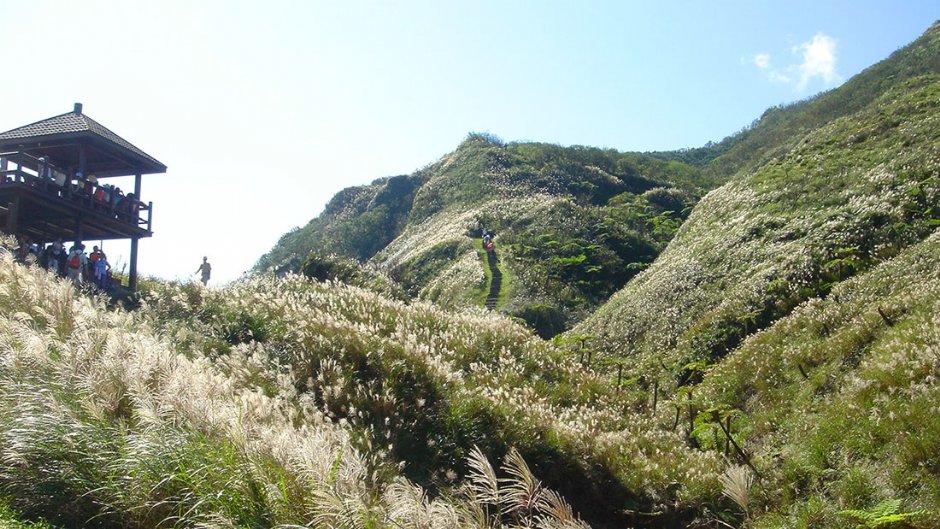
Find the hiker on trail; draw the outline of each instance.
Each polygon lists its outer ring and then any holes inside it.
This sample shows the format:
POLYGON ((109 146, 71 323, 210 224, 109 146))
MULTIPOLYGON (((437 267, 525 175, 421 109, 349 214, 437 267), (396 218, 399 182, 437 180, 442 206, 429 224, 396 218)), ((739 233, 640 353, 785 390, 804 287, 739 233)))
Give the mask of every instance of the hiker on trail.
POLYGON ((68 253, 66 250, 64 240, 60 238, 56 241, 57 249, 56 257, 58 265, 57 270, 59 276, 63 278, 67 277, 67 267, 68 253))
POLYGON ((87 258, 84 253, 84 245, 78 243, 71 248, 67 258, 67 275, 76 288, 80 288, 82 284, 82 272, 87 265, 87 258))
POLYGON ((47 269, 57 275, 59 275, 62 269, 60 261, 61 254, 63 251, 63 246, 60 238, 48 246, 46 250, 47 258, 47 269))
POLYGON ((100 251, 98 246, 93 246, 93 250, 87 257, 87 264, 85 280, 94 282, 95 276, 95 266, 98 260, 104 253, 100 251))
POLYGON ((201 280, 203 285, 207 285, 210 278, 211 270, 211 265, 207 262, 207 257, 203 257, 203 263, 199 267, 195 273, 201 273, 201 280))
POLYGON ((483 233, 482 245, 483 249, 489 252, 494 250, 494 244, 492 240, 495 233, 484 230, 483 233))
POLYGON ((106 291, 110 291, 111 287, 111 281, 109 280, 111 267, 104 253, 99 251, 99 256, 94 263, 94 277, 95 285, 100 289, 106 291))
POLYGON ((482 242, 482 246, 484 249, 488 249, 488 248, 491 243, 493 233, 483 230, 482 242))

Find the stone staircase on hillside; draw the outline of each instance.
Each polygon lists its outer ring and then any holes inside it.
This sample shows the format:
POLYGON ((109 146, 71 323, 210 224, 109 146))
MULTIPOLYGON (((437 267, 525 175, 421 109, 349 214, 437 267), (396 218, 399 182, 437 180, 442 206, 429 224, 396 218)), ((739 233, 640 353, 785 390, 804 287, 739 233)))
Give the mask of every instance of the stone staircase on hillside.
POLYGON ((502 275, 498 267, 498 259, 494 248, 487 251, 487 258, 488 264, 491 274, 491 280, 490 289, 486 300, 485 305, 488 310, 496 310, 501 289, 502 275))

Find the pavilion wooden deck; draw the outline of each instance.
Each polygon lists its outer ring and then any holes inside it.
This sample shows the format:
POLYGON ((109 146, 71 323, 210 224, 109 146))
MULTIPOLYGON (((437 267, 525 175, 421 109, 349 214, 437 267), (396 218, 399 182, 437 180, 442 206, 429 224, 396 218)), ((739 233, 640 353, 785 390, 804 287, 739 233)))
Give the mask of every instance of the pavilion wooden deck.
POLYGON ((0 153, 0 190, 0 205, 5 211, 0 212, 0 225, 6 232, 28 237, 33 241, 53 241, 60 237, 67 241, 124 239, 152 236, 152 203, 142 204, 134 198, 121 198, 112 190, 107 201, 96 199, 93 193, 97 190, 98 185, 92 186, 92 194, 85 193, 85 183, 72 178, 60 185, 53 179, 38 176, 43 171, 59 171, 51 167, 44 167, 40 160, 21 152, 0 153), (40 170, 30 170, 28 166, 39 166, 40 170), (1 168, 5 161, 7 169, 1 168))

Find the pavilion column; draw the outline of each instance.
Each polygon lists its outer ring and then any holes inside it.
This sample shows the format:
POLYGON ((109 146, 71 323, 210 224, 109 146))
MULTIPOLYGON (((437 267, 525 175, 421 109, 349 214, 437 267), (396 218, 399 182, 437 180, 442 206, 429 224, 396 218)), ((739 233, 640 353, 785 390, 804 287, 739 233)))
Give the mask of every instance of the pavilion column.
MULTIPOLYGON (((136 292, 138 275, 138 267, 137 269, 139 237, 134 237, 131 239, 130 268, 128 286, 132 292, 136 292)), ((135 200, 140 201, 140 197, 142 182, 142 175, 139 173, 135 175, 135 183, 134 192, 135 200)), ((133 221, 136 227, 140 219, 136 218, 133 221)))
POLYGON ((6 229, 6 232, 11 235, 15 235, 17 231, 18 227, 19 202, 20 200, 18 194, 8 205, 6 229))
POLYGON ((137 266, 139 237, 133 237, 131 240, 130 267, 128 285, 129 289, 133 292, 135 292, 137 287, 137 277, 138 273, 137 266))
POLYGON ((83 242, 84 237, 83 234, 83 219, 81 213, 76 217, 75 234, 75 242, 80 243, 78 242, 83 242))

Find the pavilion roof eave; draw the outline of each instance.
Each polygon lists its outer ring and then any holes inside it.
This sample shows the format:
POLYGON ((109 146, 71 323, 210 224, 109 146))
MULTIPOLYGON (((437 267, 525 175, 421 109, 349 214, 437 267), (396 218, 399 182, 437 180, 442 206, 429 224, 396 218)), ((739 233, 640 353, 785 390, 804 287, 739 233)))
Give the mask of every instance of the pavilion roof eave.
MULTIPOLYGON (((78 167, 78 152, 64 150, 71 145, 88 145, 106 159, 102 167, 97 168, 86 165, 87 172, 102 176, 120 176, 165 173, 167 169, 165 165, 96 121, 81 112, 81 106, 77 104, 75 111, 50 118, 0 133, 0 152, 9 151, 20 151, 49 154, 49 149, 56 150, 59 158, 56 162, 60 165, 78 167)), ((94 166, 95 158, 91 157, 88 161, 94 166)))
MULTIPOLYGON (((110 177, 165 173, 168 169, 165 165, 151 158, 146 158, 115 144, 104 138, 81 132, 56 134, 22 139, 27 141, 0 140, 0 152, 20 151, 35 155, 52 153, 57 151, 62 152, 73 147, 87 145, 95 149, 97 156, 89 156, 87 172, 100 177, 110 177)), ((77 153, 66 157, 60 156, 55 159, 60 163, 77 165, 77 153)))

